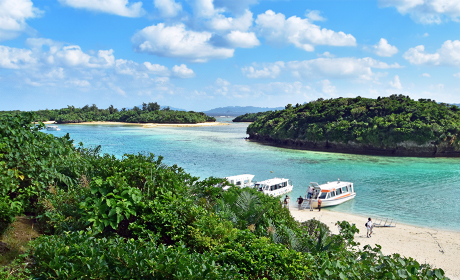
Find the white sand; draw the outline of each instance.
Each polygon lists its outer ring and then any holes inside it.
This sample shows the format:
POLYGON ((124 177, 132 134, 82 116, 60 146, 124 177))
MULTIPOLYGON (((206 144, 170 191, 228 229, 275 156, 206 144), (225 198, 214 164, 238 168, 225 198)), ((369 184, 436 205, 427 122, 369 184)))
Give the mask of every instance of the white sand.
MULTIPOLYGON (((361 216, 345 213, 331 211, 326 209, 310 211, 308 209, 299 211, 296 207, 291 206, 290 210, 293 217, 299 221, 305 221, 314 218, 328 225, 333 233, 338 233, 338 228, 334 225, 338 221, 347 221, 352 224, 355 223, 360 232, 355 235, 355 240, 361 244, 361 247, 368 244, 374 246, 377 244, 382 246, 382 252, 386 255, 397 253, 406 257, 411 257, 415 259, 420 263, 427 263, 436 268, 442 268, 445 272, 446 276, 452 279, 460 280, 460 232, 456 232, 444 230, 439 230, 396 223, 396 227, 374 227, 373 233, 371 238, 367 238, 365 225, 368 217, 361 216)), ((376 220, 371 216, 374 221, 376 220)))
MULTIPOLYGON (((166 127, 193 127, 212 126, 225 125, 229 125, 229 123, 211 122, 200 123, 192 124, 180 124, 158 123, 136 123, 116 122, 94 121, 96 122, 87 122, 73 123, 69 123, 67 124, 76 125, 128 125, 141 126, 145 128, 166 127)), ((55 123, 53 122, 44 122, 47 123, 55 123)))

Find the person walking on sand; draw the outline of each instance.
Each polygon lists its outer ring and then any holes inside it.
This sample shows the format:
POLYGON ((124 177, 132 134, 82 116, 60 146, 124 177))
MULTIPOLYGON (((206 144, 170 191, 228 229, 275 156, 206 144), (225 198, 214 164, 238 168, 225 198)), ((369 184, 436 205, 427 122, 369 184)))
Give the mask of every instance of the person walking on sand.
POLYGON ((371 219, 369 216, 368 220, 369 221, 365 224, 367 229, 367 237, 370 238, 372 233, 373 233, 373 224, 371 219))
POLYGON ((321 206, 322 202, 320 198, 318 198, 318 208, 320 212, 321 210, 321 206))
POLYGON ((298 206, 298 210, 301 210, 301 205, 302 207, 303 200, 302 196, 298 196, 300 197, 297 199, 298 206))

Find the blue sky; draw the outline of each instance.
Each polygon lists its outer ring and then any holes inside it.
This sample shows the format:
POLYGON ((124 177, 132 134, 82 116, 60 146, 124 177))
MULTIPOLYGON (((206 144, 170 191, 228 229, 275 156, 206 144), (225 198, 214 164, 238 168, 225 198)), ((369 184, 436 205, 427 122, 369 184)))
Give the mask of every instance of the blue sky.
POLYGON ((405 94, 415 99, 428 98, 447 103, 460 103, 460 0, 209 0, 0 0, 0 110, 29 110, 62 108, 71 105, 78 107, 94 104, 103 109, 113 104, 116 108, 131 107, 147 101, 197 111, 226 106, 246 106, 277 107, 310 101, 318 98, 387 96, 393 94, 405 94))

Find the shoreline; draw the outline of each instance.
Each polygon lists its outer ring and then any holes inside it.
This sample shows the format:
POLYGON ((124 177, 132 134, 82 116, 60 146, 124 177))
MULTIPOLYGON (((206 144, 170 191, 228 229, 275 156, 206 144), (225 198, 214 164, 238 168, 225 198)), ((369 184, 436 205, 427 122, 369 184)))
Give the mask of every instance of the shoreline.
POLYGON ((440 268, 444 270, 446 276, 454 280, 460 280, 460 262, 457 257, 460 255, 460 232, 438 229, 428 228, 398 223, 397 222, 396 227, 374 227, 372 238, 366 238, 366 229, 364 225, 367 221, 368 217, 323 209, 320 213, 316 208, 314 211, 304 210, 298 210, 296 206, 291 205, 289 210, 295 220, 302 222, 313 218, 322 222, 328 226, 333 234, 337 234, 339 232, 335 222, 344 220, 356 225, 360 232, 355 235, 355 241, 360 243, 359 247, 361 248, 365 245, 375 246, 377 244, 382 246, 381 250, 383 254, 388 255, 397 253, 402 256, 415 258, 420 264, 426 263, 431 265, 436 268, 440 268))
POLYGON ((99 121, 91 122, 69 123, 59 124, 54 121, 53 121, 42 122, 45 124, 71 125, 123 125, 142 126, 143 128, 166 127, 197 127, 210 126, 231 125, 228 123, 214 122, 194 123, 196 124, 184 123, 183 124, 177 123, 178 124, 170 123, 137 123, 117 122, 113 122, 99 121))

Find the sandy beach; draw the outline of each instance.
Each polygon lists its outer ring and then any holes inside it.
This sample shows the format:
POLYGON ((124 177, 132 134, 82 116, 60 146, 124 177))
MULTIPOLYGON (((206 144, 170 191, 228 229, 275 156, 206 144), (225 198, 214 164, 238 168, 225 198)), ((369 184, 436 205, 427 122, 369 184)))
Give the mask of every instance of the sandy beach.
MULTIPOLYGON (((115 122, 111 122, 98 121, 94 122, 87 122, 73 123, 69 123, 67 124, 74 125, 126 125, 141 126, 145 128, 166 127, 195 127, 210 126, 229 125, 229 123, 214 122, 210 122, 191 124, 180 124, 158 123, 137 123, 115 122)), ((45 122, 42 123, 46 124, 55 124, 55 122, 53 121, 49 121, 45 122)))
POLYGON ((427 263, 437 268, 442 268, 450 279, 460 280, 460 232, 456 232, 450 231, 419 227, 397 223, 395 227, 374 227, 372 238, 367 238, 365 224, 368 217, 338 212, 322 209, 320 213, 318 210, 311 211, 307 210, 298 210, 292 205, 290 209, 293 217, 299 221, 305 221, 314 218, 328 225, 333 233, 338 233, 338 229, 335 223, 344 220, 356 225, 360 231, 355 237, 355 240, 361 244, 361 247, 368 244, 374 246, 377 244, 382 246, 382 252, 387 255, 395 253, 416 259, 420 263, 427 263))

